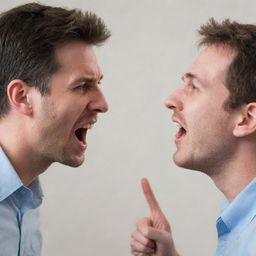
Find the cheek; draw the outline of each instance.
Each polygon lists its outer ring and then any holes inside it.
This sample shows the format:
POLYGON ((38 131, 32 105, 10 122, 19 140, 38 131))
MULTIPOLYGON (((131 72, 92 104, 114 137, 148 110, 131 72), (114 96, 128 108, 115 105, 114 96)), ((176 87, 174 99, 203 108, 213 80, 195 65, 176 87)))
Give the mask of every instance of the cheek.
POLYGON ((197 116, 190 121, 193 123, 193 128, 194 126, 193 132, 197 133, 202 139, 207 140, 213 140, 226 139, 230 136, 232 135, 232 124, 228 117, 228 116, 223 110, 219 110, 211 108, 210 110, 209 108, 204 111, 199 112, 197 116))
POLYGON ((82 116, 86 106, 85 100, 80 97, 67 97, 60 100, 56 98, 54 102, 53 99, 45 101, 42 107, 42 113, 41 117, 43 122, 41 122, 43 127, 48 127, 48 129, 54 130, 58 133, 67 133, 71 131, 82 116))
POLYGON ((52 135, 58 137, 58 133, 63 135, 71 131, 75 123, 76 117, 75 113, 74 112, 70 112, 67 110, 61 110, 57 108, 58 109, 54 109, 54 113, 53 111, 49 112, 50 111, 46 112, 42 120, 41 125, 42 130, 50 136, 52 135))
POLYGON ((72 102, 68 104, 62 104, 56 108, 55 113, 56 113, 56 117, 63 123, 69 124, 71 121, 71 123, 78 119, 82 114, 84 110, 83 106, 77 102, 72 102))
MULTIPOLYGON (((59 134, 64 137, 69 136, 69 135, 72 131, 73 130, 75 125, 78 118, 74 113, 71 114, 65 113, 61 114, 53 121, 53 122, 51 126, 52 130, 55 130, 56 134, 59 134)), ((62 139, 64 139, 63 137, 62 139)))
POLYGON ((188 126, 188 129, 199 126, 205 121, 208 119, 209 119, 209 112, 206 111, 205 108, 201 107, 197 105, 194 105, 190 104, 188 108, 187 108, 185 113, 184 114, 186 120, 185 120, 188 126))
POLYGON ((218 131, 220 130, 221 126, 219 123, 219 119, 217 114, 216 116, 216 110, 213 109, 206 106, 202 107, 191 106, 187 112, 186 114, 187 118, 188 134, 191 134, 193 138, 194 136, 192 135, 196 135, 196 139, 201 139, 199 138, 207 139, 207 137, 209 137, 216 136, 216 132, 219 133, 218 131))

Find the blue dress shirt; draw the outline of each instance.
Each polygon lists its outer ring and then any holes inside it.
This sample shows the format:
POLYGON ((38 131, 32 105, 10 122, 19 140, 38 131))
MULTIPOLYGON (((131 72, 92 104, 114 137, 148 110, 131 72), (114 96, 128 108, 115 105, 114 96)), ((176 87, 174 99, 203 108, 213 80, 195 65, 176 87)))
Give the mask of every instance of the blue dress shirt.
POLYGON ((233 200, 230 204, 226 199, 223 205, 221 216, 217 221, 216 225, 218 233, 218 244, 216 254, 218 256, 256 256, 256 189, 256 178, 233 200))
POLYGON ((41 204, 43 195, 38 178, 27 187, 23 186, 21 181, 1 147, 0 149, 0 256, 37 256, 41 255, 41 247, 42 241, 39 222, 39 207, 41 204))

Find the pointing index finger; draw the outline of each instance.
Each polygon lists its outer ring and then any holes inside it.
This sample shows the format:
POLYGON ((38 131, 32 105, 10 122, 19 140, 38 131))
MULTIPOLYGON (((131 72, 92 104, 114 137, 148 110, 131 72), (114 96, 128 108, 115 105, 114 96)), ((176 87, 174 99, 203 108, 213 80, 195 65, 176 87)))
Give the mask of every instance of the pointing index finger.
POLYGON ((157 201, 149 183, 147 179, 145 178, 144 177, 141 181, 142 190, 143 190, 145 196, 149 206, 151 213, 155 212, 162 213, 162 211, 157 201))

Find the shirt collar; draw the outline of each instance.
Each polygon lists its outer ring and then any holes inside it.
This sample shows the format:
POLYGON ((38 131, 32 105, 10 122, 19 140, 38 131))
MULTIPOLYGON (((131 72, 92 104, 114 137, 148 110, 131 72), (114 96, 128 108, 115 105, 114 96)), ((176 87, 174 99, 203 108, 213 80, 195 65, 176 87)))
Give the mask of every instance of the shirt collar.
POLYGON ((0 201, 4 200, 6 198, 15 191, 23 185, 22 182, 14 169, 12 165, 5 154, 1 147, 0 148, 0 178, 1 176, 0 183, 0 201))
POLYGON ((230 203, 225 199, 224 203, 224 207, 222 207, 222 211, 221 216, 218 221, 223 221, 226 227, 226 232, 228 232, 232 230, 233 229, 237 229, 237 232, 241 231, 254 217, 256 214, 256 178, 251 181, 251 182, 245 189, 240 192, 238 196, 230 203))
POLYGON ((17 174, 14 168, 7 157, 2 148, 0 146, 0 178, 1 176, 0 183, 0 202, 15 192, 22 189, 24 191, 30 191, 33 202, 33 205, 37 206, 41 204, 42 200, 43 194, 39 179, 37 178, 27 187, 23 186, 23 184, 21 180, 17 174))
POLYGON ((39 178, 36 178, 28 187, 28 189, 30 189, 36 197, 40 198, 41 199, 44 195, 43 196, 43 191, 40 183, 39 178))

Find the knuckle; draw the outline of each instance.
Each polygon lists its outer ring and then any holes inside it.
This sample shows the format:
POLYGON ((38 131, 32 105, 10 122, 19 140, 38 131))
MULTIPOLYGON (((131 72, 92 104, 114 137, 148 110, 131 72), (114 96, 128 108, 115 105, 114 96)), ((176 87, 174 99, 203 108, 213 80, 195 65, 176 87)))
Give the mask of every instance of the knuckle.
POLYGON ((145 218, 141 218, 136 224, 137 229, 141 228, 139 227, 148 226, 150 223, 150 218, 148 217, 143 217, 145 218))
POLYGON ((135 245, 135 241, 133 240, 131 240, 130 245, 131 249, 134 249, 135 245))
POLYGON ((137 231, 133 231, 131 235, 131 238, 137 237, 136 236, 137 231))
POLYGON ((133 248, 130 248, 130 251, 134 256, 136 252, 133 248))
POLYGON ((141 230, 143 235, 148 239, 147 237, 149 237, 150 233, 150 231, 148 227, 143 227, 141 230))
POLYGON ((136 223, 136 227, 137 229, 142 225, 143 221, 143 219, 141 219, 137 222, 136 223))

